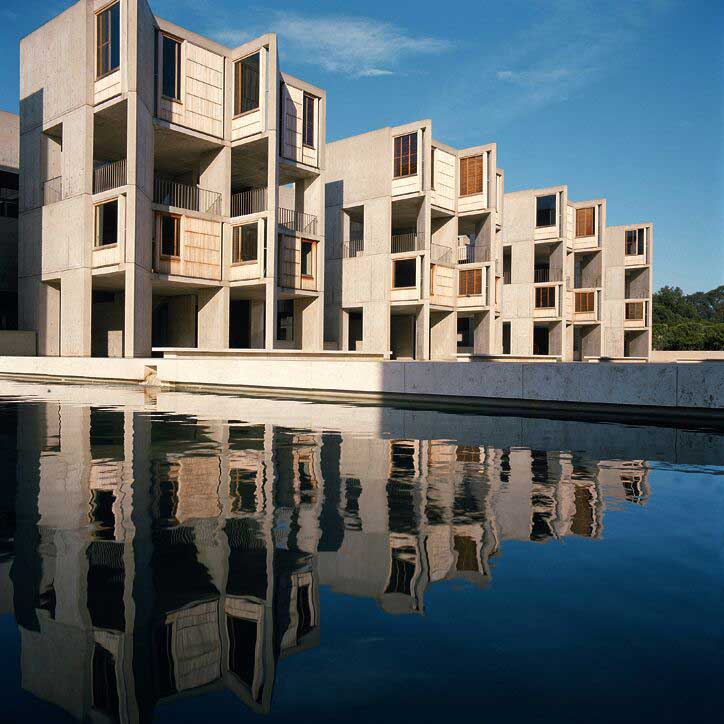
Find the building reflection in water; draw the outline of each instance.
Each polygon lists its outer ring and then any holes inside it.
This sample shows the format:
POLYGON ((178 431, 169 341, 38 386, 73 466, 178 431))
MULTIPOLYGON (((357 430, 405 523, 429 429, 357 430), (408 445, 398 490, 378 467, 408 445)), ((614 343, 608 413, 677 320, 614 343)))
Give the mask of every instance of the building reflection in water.
MULTIPOLYGON (((318 643, 321 621, 319 586, 349 595, 375 598, 386 613, 418 614, 424 610, 426 589, 444 579, 463 579, 477 586, 491 585, 493 562, 507 539, 539 544, 574 536, 595 540, 603 535, 605 510, 617 504, 645 504, 648 496, 647 467, 641 460, 606 462, 570 452, 520 446, 500 447, 426 439, 423 413, 410 413, 399 438, 224 420, 212 423, 189 414, 162 413, 145 399, 144 404, 117 409, 41 401, 3 408, 5 477, 17 466, 16 485, 3 488, 1 565, 21 634, 23 688, 80 719, 148 720, 161 701, 218 687, 230 689, 252 710, 269 712, 277 663, 318 643)), ((466 418, 477 430, 485 418, 466 418)), ((300 403, 277 403, 277 412, 300 403)))

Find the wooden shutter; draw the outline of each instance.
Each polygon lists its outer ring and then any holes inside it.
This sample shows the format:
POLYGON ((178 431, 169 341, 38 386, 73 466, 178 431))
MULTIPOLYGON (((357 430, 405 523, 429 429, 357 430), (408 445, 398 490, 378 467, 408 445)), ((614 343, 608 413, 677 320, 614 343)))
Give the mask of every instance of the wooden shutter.
POLYGON ((482 269, 478 268, 476 269, 459 271, 459 279, 458 296, 478 296, 482 294, 482 269))
POLYGON ((463 196, 483 193, 483 158, 481 154, 477 156, 462 158, 460 161, 460 195, 463 196))
POLYGON ((576 211, 576 237, 585 237, 594 235, 594 220, 595 214, 594 207, 589 207, 587 208, 578 208, 576 211))

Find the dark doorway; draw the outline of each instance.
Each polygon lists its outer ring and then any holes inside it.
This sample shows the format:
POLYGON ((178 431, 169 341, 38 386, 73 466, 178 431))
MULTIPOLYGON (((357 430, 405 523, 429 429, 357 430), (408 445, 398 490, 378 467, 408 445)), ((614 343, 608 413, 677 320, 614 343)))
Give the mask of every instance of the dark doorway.
POLYGON ((230 348, 247 349, 251 347, 251 304, 250 300, 238 299, 240 300, 231 300, 230 304, 229 325, 229 344, 230 348))
POLYGON ((534 326, 533 343, 533 354, 546 356, 549 355, 549 328, 546 326, 534 326))
POLYGON ((415 315, 409 314, 403 315, 391 315, 390 339, 391 349, 393 359, 415 359, 415 347, 416 319, 415 315))
POLYGON ((363 339, 363 311, 350 311, 349 314, 348 351, 362 351, 363 339))

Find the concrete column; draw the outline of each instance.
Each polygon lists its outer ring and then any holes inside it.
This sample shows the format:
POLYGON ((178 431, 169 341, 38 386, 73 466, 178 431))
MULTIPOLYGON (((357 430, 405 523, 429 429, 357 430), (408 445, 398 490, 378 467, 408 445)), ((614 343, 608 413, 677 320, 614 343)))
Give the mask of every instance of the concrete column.
POLYGON ((426 360, 430 359, 430 312, 428 303, 424 303, 418 311, 416 315, 416 325, 415 356, 416 360, 426 360))
POLYGON ((152 289, 151 274, 149 270, 135 264, 127 264, 125 275, 124 318, 124 348, 123 353, 125 357, 150 357, 152 342, 152 289))
POLYGON ((265 345, 265 303, 261 301, 252 300, 250 304, 250 344, 252 348, 259 349, 263 349, 265 345))
POLYGON ((229 328, 230 288, 224 287, 200 289, 198 295, 198 349, 229 349, 229 328))
POLYGON ((64 271, 61 276, 60 301, 60 355, 64 356, 91 357, 91 318, 92 296, 92 278, 90 268, 81 268, 64 271))
POLYGON ((276 288, 276 282, 268 279, 266 287, 265 320, 265 336, 264 349, 269 350, 274 350, 276 334, 276 303, 277 299, 276 288))

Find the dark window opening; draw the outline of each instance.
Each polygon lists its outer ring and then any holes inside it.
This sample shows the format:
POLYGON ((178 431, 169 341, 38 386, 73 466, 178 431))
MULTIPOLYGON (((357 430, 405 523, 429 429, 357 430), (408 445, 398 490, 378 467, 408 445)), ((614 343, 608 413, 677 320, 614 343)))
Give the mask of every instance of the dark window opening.
POLYGON ((299 586, 297 593, 297 610, 299 621, 296 635, 300 638, 308 633, 313 629, 312 612, 310 601, 311 590, 309 585, 299 586))
POLYGON ((398 289, 405 288, 411 288, 416 286, 416 258, 399 260, 394 262, 394 272, 393 287, 398 289))
POLYGON ((536 227, 544 227, 556 225, 556 195, 550 195, 537 197, 536 202, 536 227))
POLYGON ((314 97, 305 93, 303 101, 303 145, 314 148, 314 127, 315 119, 314 115, 315 101, 314 97))
POLYGON ((118 721, 120 713, 114 655, 97 642, 94 647, 92 659, 92 708, 107 715, 109 721, 118 721))
POLYGON ((164 257, 180 257, 180 221, 179 217, 164 214, 160 216, 161 254, 164 257))
POLYGON ((641 229, 626 230, 625 235, 625 254, 628 256, 643 255, 645 252, 645 228, 639 228, 641 229))
POLYGON ((511 354, 511 322, 503 322, 502 329, 502 353, 507 355, 511 354))
POLYGON ((229 670, 250 688, 253 686, 256 658, 257 628, 257 622, 233 617, 227 617, 227 630, 229 637, 229 670))
POLYGON ((549 328, 541 326, 534 326, 533 343, 533 354, 538 355, 547 356, 549 353, 549 328))
POLYGON ((294 301, 290 299, 286 300, 278 300, 277 305, 277 339, 280 341, 294 341, 294 301))
POLYGON ((302 276, 314 276, 314 258, 315 242, 312 241, 302 240, 301 245, 301 272, 302 276))
POLYGON ((101 247, 116 244, 118 235, 118 199, 102 204, 96 207, 96 228, 95 247, 101 247))
POLYGON ((458 317, 457 322, 457 343, 458 351, 467 348, 473 347, 473 333, 471 324, 472 320, 470 317, 458 317))
POLYGON ((162 49, 162 92, 163 96, 176 100, 180 100, 181 96, 181 46, 179 42, 169 37, 164 35, 162 49))
POLYGON ((255 223, 248 225, 234 227, 233 231, 232 246, 232 263, 251 262, 257 261, 258 257, 258 225, 255 223))
POLYGON ((236 116, 259 108, 260 90, 260 55, 257 53, 235 63, 234 70, 234 115, 236 116))
POLYGON ((117 70, 120 65, 120 3, 117 3, 98 14, 96 23, 97 63, 97 77, 99 78, 117 70))

